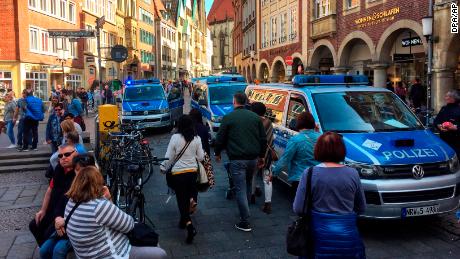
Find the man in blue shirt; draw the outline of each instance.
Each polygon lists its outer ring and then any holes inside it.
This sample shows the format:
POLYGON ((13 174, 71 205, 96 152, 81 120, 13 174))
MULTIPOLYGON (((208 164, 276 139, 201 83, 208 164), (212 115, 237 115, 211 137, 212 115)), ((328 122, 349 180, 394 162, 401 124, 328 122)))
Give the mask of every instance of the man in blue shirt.
POLYGON ((42 121, 44 118, 44 113, 46 109, 41 99, 37 97, 33 96, 32 91, 27 91, 27 96, 25 99, 26 103, 26 107, 24 123, 23 143, 23 147, 18 151, 29 151, 28 146, 29 146, 30 136, 32 136, 32 141, 31 145, 32 150, 37 150, 38 138, 38 129, 39 121, 42 121))

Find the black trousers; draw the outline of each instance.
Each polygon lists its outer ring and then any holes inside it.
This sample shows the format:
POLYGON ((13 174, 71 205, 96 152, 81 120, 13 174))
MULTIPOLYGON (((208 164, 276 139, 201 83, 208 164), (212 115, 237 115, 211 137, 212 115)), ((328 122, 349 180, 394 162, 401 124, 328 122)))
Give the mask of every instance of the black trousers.
POLYGON ((23 148, 26 149, 28 148, 29 144, 31 144, 33 149, 37 148, 38 140, 38 131, 39 121, 31 119, 32 118, 25 118, 24 121, 23 143, 23 148), (32 143, 29 143, 29 142, 32 137, 32 143))
POLYGON ((36 219, 32 219, 32 220, 29 224, 29 229, 35 238, 37 242, 38 246, 40 246, 53 234, 55 230, 54 224, 54 220, 51 216, 45 215, 38 225, 35 220, 36 219))
POLYGON ((181 222, 187 223, 185 222, 191 221, 190 214, 190 198, 193 198, 197 192, 196 188, 197 172, 190 172, 192 173, 187 173, 176 175, 171 176, 172 183, 171 181, 172 188, 176 194, 177 203, 179 210, 181 218, 181 222))
POLYGON ((293 181, 292 183, 291 181, 290 195, 292 199, 293 201, 296 195, 297 190, 299 183, 299 181, 293 181))

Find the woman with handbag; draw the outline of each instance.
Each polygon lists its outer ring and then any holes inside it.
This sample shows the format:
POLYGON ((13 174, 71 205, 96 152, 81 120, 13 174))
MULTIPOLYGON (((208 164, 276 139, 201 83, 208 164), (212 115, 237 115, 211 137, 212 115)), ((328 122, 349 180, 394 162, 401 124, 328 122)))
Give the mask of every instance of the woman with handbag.
POLYGON ((273 173, 275 176, 279 175, 282 171, 286 171, 288 174, 288 180, 291 185, 291 194, 294 198, 301 176, 306 169, 319 163, 314 158, 313 151, 316 141, 320 135, 317 131, 315 121, 312 115, 308 112, 301 112, 294 120, 296 129, 299 133, 288 140, 286 148, 280 159, 274 164, 273 173))
POLYGON ((264 190, 265 202, 262 211, 270 215, 272 208, 271 204, 272 192, 273 192, 272 177, 271 167, 272 161, 276 161, 278 159, 273 146, 274 137, 273 132, 273 128, 271 120, 264 116, 266 112, 266 107, 263 103, 259 102, 254 102, 251 106, 251 110, 258 115, 261 119, 266 133, 267 139, 267 149, 265 153, 265 164, 263 168, 259 168, 257 173, 253 174, 252 188, 251 203, 255 205, 255 198, 257 191, 256 180, 257 175, 262 175, 262 178, 264 186, 264 190))
POLYGON ((178 206, 180 214, 179 228, 187 228, 187 235, 186 242, 190 244, 197 232, 192 223, 190 215, 190 200, 197 191, 197 174, 199 166, 198 163, 204 160, 204 152, 202 146, 201 139, 196 133, 192 118, 188 115, 184 115, 179 118, 177 125, 177 133, 171 137, 165 156, 168 160, 163 162, 160 169, 166 173, 166 179, 169 187, 175 191, 178 206))
MULTIPOLYGON (((304 244, 313 246, 308 255, 302 258, 365 258, 365 249, 356 225, 357 215, 363 213, 366 205, 363 190, 358 172, 354 169, 340 164, 345 160, 346 149, 341 135, 333 132, 326 132, 317 141, 314 151, 314 159, 322 163, 303 173, 299 184, 293 205, 294 212, 300 215, 307 215, 313 244, 304 244)), ((288 249, 291 244, 287 243, 288 249)))
MULTIPOLYGON (((206 171, 208 183, 203 186, 204 191, 211 188, 215 185, 214 178, 213 168, 211 163, 210 154, 210 142, 211 138, 209 130, 210 129, 203 124, 202 114, 199 109, 194 108, 190 110, 189 115, 194 122, 194 127, 197 134, 201 140, 202 147, 205 153, 204 159, 202 163, 203 167, 202 168, 206 171)), ((198 190, 197 190, 190 202, 191 210, 192 215, 196 210, 198 199, 198 190)))
POLYGON ((58 231, 59 235, 66 233, 78 258, 166 258, 166 253, 163 249, 153 246, 149 246, 139 247, 131 245, 127 235, 135 226, 133 218, 118 208, 110 201, 103 196, 106 191, 102 175, 96 167, 89 166, 82 169, 75 178, 67 194, 69 198, 65 211, 65 218, 66 224, 61 222, 58 231))

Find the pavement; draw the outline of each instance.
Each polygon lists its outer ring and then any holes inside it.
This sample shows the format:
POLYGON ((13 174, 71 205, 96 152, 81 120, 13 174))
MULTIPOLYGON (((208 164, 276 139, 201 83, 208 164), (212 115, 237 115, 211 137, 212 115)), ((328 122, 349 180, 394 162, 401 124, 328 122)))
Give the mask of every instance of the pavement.
MULTIPOLYGON (((229 183, 222 163, 213 161, 216 179, 216 187, 199 195, 197 211, 192 217, 198 233, 192 245, 185 244, 186 232, 178 228, 179 214, 174 196, 169 196, 164 176, 155 167, 155 173, 144 188, 147 203, 146 208, 147 215, 153 222, 160 237, 160 245, 172 258, 294 258, 286 253, 285 238, 287 227, 295 217, 292 211, 292 203, 287 186, 278 181, 274 181, 273 202, 273 213, 269 215, 263 213, 260 209, 263 204, 263 197, 257 198, 257 204, 250 206, 253 231, 248 233, 237 230, 233 226, 238 220, 238 209, 235 201, 225 199, 225 193, 229 183)), ((359 220, 359 229, 365 243, 367 258, 457 258, 460 253, 460 229, 453 212, 444 215, 402 220, 359 220)), ((44 172, 17 172, 0 174, 0 258, 37 258, 35 241, 28 231, 28 224, 40 207, 42 198, 47 187, 47 181, 44 176, 44 172)), ((147 135, 155 156, 164 157, 171 134, 162 130, 153 130, 147 135)), ((93 129, 91 120, 85 120, 89 129, 93 129)), ((0 137, 0 146, 4 146, 4 137, 3 133, 0 137)), ((43 132, 43 125, 40 125, 40 132, 43 132)), ((49 148, 42 144, 39 148, 49 148)), ((258 179, 260 185, 262 180, 258 179)))

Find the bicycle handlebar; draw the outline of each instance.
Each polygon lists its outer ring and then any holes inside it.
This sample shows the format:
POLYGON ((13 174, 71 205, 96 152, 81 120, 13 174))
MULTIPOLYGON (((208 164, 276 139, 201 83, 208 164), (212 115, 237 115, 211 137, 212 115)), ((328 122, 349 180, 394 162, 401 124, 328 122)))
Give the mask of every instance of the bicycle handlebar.
POLYGON ((167 158, 160 158, 154 157, 150 159, 113 159, 116 161, 128 164, 140 165, 151 162, 156 165, 160 165, 158 164, 163 161, 170 160, 167 158))

